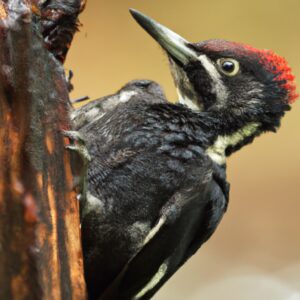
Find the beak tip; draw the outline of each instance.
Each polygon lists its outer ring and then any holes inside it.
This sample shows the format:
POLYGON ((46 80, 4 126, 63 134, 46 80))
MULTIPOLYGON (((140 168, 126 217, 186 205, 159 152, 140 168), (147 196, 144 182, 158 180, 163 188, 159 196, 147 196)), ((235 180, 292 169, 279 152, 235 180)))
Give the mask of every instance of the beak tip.
POLYGON ((190 58, 196 56, 192 52, 186 45, 187 41, 166 27, 162 25, 153 19, 136 10, 130 7, 129 11, 138 24, 151 36, 155 39, 166 52, 176 58, 184 64, 186 64, 190 59, 190 58))
POLYGON ((152 35, 151 33, 153 30, 153 23, 154 21, 150 18, 145 15, 139 11, 135 9, 131 8, 129 8, 129 11, 132 16, 139 25, 143 28, 151 35, 152 35))
POLYGON ((129 8, 129 11, 133 18, 136 20, 138 19, 138 17, 142 15, 139 11, 133 8, 129 8))
POLYGON ((132 16, 133 16, 136 11, 134 8, 129 8, 129 11, 132 16))

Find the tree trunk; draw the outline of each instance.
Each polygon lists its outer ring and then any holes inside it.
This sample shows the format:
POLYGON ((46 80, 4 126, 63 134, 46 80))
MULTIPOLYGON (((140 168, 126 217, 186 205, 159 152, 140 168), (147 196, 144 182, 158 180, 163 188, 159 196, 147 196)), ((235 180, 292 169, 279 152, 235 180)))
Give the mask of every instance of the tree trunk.
POLYGON ((76 28, 78 14, 82 7, 81 1, 10 0, 0 1, 0 299, 86 299, 86 292, 83 274, 83 263, 80 239, 80 228, 78 206, 73 184, 69 153, 64 149, 68 140, 62 136, 62 130, 69 130, 70 126, 68 112, 70 108, 67 83, 62 65, 57 59, 63 61, 76 28), (48 8, 48 3, 65 9, 69 5, 76 9, 58 14, 55 10, 48 8), (64 23, 65 28, 61 28, 58 21, 71 15, 74 22, 64 23))

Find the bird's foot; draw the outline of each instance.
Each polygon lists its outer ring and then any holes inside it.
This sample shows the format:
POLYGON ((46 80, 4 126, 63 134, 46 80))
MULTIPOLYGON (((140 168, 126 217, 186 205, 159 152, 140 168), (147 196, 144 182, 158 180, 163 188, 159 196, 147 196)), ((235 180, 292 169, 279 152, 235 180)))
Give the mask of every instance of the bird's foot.
POLYGON ((71 163, 72 171, 74 178, 74 187, 78 194, 78 198, 82 203, 86 200, 87 194, 87 171, 89 163, 91 159, 87 148, 86 147, 85 142, 81 134, 77 131, 63 131, 63 135, 69 138, 70 142, 65 148, 70 151, 71 155, 71 163))
POLYGON ((88 164, 91 159, 88 151, 86 147, 85 141, 80 132, 76 131, 63 131, 64 136, 69 138, 70 140, 70 144, 66 146, 66 149, 73 151, 79 154, 85 165, 89 165, 88 164))

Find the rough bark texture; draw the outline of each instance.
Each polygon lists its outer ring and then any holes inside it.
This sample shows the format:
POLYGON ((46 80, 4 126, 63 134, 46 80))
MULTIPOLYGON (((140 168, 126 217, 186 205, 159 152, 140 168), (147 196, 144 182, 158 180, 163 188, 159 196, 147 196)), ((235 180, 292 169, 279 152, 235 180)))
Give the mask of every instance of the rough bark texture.
POLYGON ((42 22, 42 33, 47 47, 55 56, 59 60, 63 62, 70 47, 72 39, 74 35, 78 28, 79 23, 78 18, 79 13, 85 8, 86 0, 45 0, 40 2, 38 15, 40 15, 42 22))
MULTIPOLYGON (((63 137, 62 130, 69 130, 68 112, 69 106, 68 90, 63 68, 55 56, 63 60, 66 53, 66 44, 69 44, 76 29, 77 16, 81 7, 78 5, 75 20, 71 25, 67 39, 62 38, 63 34, 52 35, 50 44, 45 33, 45 22, 40 22, 41 13, 39 11, 42 2, 45 5, 51 1, 0 0, 0 299, 86 299, 86 292, 83 274, 83 265, 80 236, 78 205, 73 187, 73 178, 70 165, 70 155, 64 148, 68 140, 63 137), (47 48, 53 52, 54 56, 45 48, 44 36, 47 48)), ((72 1, 77 4, 81 1, 72 1)))

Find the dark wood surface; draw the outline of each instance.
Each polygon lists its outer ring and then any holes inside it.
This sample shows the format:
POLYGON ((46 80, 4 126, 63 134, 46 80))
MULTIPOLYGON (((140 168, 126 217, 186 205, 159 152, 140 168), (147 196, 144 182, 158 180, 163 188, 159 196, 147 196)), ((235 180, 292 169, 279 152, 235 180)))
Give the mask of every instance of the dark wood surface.
MULTIPOLYGON (((62 136, 62 130, 68 130, 70 126, 68 117, 69 103, 68 87, 62 65, 55 57, 63 61, 61 53, 66 54, 65 44, 61 38, 61 52, 57 45, 52 49, 50 44, 44 42, 46 35, 42 36, 44 26, 39 17, 43 16, 39 1, 0 0, 0 299, 86 299, 86 292, 83 274, 83 264, 80 237, 80 228, 78 206, 74 189, 69 154, 64 147, 70 141, 62 136), (47 49, 53 52, 53 56, 47 49)), ((71 24, 70 32, 74 32, 78 14, 82 7, 77 5, 76 22, 71 24)), ((69 45, 73 35, 67 39, 69 45)), ((52 43, 57 42, 53 35, 52 43)))

